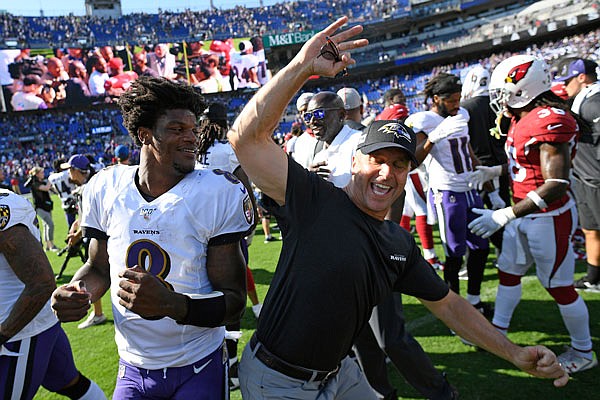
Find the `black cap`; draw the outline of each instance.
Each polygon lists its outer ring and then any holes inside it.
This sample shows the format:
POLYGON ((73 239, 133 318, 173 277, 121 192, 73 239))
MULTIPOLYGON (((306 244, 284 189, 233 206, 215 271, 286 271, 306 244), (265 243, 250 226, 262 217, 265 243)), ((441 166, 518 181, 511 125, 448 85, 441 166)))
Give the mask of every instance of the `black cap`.
POLYGON ((399 148, 405 150, 416 167, 418 163, 415 156, 417 139, 413 130, 397 120, 379 120, 371 123, 365 130, 365 132, 357 146, 357 150, 359 150, 365 155, 384 148, 399 148))
POLYGON ((447 96, 451 95, 455 93, 460 93, 462 89, 462 84, 459 77, 455 75, 443 73, 439 73, 435 78, 435 84, 432 88, 432 94, 440 96, 447 96))
POLYGON ((208 107, 205 112, 205 118, 211 121, 227 121, 227 108, 224 104, 215 102, 216 103, 210 103, 208 107))

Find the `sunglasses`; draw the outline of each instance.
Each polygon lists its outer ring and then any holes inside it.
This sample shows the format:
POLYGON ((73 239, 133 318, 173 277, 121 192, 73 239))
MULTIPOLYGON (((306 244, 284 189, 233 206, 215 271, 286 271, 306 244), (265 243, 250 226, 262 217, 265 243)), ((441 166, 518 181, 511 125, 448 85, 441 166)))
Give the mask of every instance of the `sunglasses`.
POLYGON ((306 123, 308 123, 314 118, 315 120, 319 120, 324 119, 325 115, 325 111, 330 110, 338 110, 341 108, 320 108, 310 111, 304 112, 303 117, 302 115, 303 119, 306 123))
MULTIPOLYGON (((339 50, 335 42, 328 37, 326 37, 327 40, 325 44, 321 47, 320 52, 318 57, 322 57, 327 60, 336 62, 340 62, 342 61, 339 50)), ((347 68, 345 68, 337 74, 336 73, 336 78, 344 76, 348 74, 347 68)))

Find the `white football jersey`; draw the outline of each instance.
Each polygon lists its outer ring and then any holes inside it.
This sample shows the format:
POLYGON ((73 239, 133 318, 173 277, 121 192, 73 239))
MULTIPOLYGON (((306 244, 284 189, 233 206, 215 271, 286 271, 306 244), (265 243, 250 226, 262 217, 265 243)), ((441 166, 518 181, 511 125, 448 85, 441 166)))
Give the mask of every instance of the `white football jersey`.
POLYGON ((344 124, 342 129, 335 137, 330 146, 316 154, 312 163, 326 162, 330 172, 327 180, 332 183, 337 187, 342 188, 346 186, 350 181, 352 176, 351 170, 353 157, 355 153, 357 144, 359 143, 362 133, 361 131, 355 130, 344 124))
POLYGON ((306 132, 303 132, 298 138, 295 143, 294 147, 294 151, 292 154, 293 159, 304 168, 308 168, 313 162, 315 149, 318 140, 313 136, 306 132))
POLYGON ((211 147, 209 147, 205 154, 202 154, 199 159, 197 164, 200 169, 218 169, 232 173, 235 171, 240 164, 229 142, 227 141, 218 141, 216 140, 211 147))
POLYGON ((70 198, 73 197, 71 193, 76 187, 69 179, 69 170, 64 170, 66 171, 56 172, 49 175, 48 180, 58 192, 58 194, 63 204, 70 198))
MULTIPOLYGON (((457 192, 465 192, 471 190, 469 186, 469 179, 473 169, 472 161, 469 150, 469 141, 468 127, 460 132, 451 135, 435 144, 424 162, 428 173, 429 186, 433 189, 442 190, 449 190, 457 192)), ((432 111, 425 111, 410 115, 405 122, 410 127, 417 133, 421 132, 428 134, 438 126, 445 118, 432 111)), ((462 107, 458 110, 465 118, 468 122, 469 118, 468 112, 462 107)))
POLYGON ((108 237, 107 248, 109 256, 111 281, 111 296, 116 333, 115 337, 120 357, 126 361, 141 368, 158 369, 188 365, 210 354, 223 343, 225 327, 209 328, 178 324, 172 319, 147 320, 119 305, 117 294, 120 279, 118 274, 126 268, 139 265, 160 279, 168 287, 177 292, 193 295, 210 294, 213 290, 206 271, 207 248, 211 239, 225 235, 245 232, 252 226, 254 214, 251 201, 244 186, 231 173, 195 169, 170 190, 152 201, 146 201, 133 182, 138 166, 115 166, 101 171, 92 178, 84 189, 82 226, 104 232, 108 237))
POLYGON ((257 72, 258 79, 261 85, 265 85, 269 81, 271 77, 271 73, 267 65, 267 61, 265 55, 265 51, 266 50, 262 49, 253 53, 258 59, 257 72))
MULTIPOLYGON (((0 235, 4 234, 7 229, 20 224, 28 228, 32 235, 39 240, 40 236, 40 232, 34 224, 36 218, 36 214, 30 202, 24 198, 6 189, 0 189, 0 235)), ((17 277, 8 263, 4 255, 0 252, 0 279, 2 283, 0 286, 0 321, 4 321, 8 316, 17 300, 25 287, 24 283, 17 277)), ((58 322, 51 309, 50 298, 34 319, 19 332, 9 340, 11 342, 34 336, 50 328, 58 322)), ((28 244, 31 246, 40 246, 42 245, 38 242, 28 244)))
POLYGON ((238 56, 231 59, 231 65, 238 79, 238 88, 256 88, 259 86, 249 79, 249 70, 253 68, 256 70, 258 66, 259 62, 258 58, 252 54, 242 54, 238 56))

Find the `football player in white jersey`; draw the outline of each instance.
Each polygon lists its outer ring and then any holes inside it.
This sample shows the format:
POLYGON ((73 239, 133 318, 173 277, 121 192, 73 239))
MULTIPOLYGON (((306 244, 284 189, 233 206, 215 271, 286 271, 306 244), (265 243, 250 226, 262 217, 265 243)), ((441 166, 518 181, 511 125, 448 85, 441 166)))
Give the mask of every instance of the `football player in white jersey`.
POLYGON ((238 80, 238 89, 251 88, 257 88, 261 86, 260 82, 258 79, 257 71, 259 64, 259 59, 253 53, 252 43, 246 40, 239 43, 240 53, 235 55, 231 61, 232 68, 238 80))
POLYGON ((431 79, 424 88, 425 99, 432 99, 431 110, 413 114, 410 118, 409 124, 417 134, 418 141, 417 156, 419 160, 425 159, 429 180, 429 200, 440 226, 440 236, 446 252, 444 278, 454 292, 460 293, 458 274, 468 247, 467 267, 468 277, 467 300, 487 317, 492 318, 489 306, 481 301, 480 292, 485 266, 489 252, 488 240, 473 234, 467 228, 467 223, 478 217, 470 209, 481 208, 483 204, 478 192, 469 186, 469 179, 474 167, 478 162, 469 144, 468 123, 469 116, 466 110, 459 107, 462 86, 458 77, 452 74, 440 73, 431 79))
POLYGON ((65 159, 59 159, 54 162, 55 172, 49 175, 48 180, 52 185, 53 189, 57 192, 61 201, 61 204, 67 220, 68 227, 70 227, 75 221, 77 213, 76 201, 71 193, 75 189, 75 185, 69 180, 69 170, 60 170, 60 165, 65 159))
POLYGON ((75 366, 69 342, 50 306, 50 297, 55 287, 53 271, 39 241, 40 234, 38 229, 34 224, 36 217, 35 211, 27 200, 5 189, 0 189, 0 279, 2 283, 0 287, 0 392, 5 399, 32 399, 41 385, 48 390, 73 399, 106 399, 105 395, 95 382, 91 381, 80 373, 75 366))
POLYGON ((272 75, 271 71, 268 67, 268 60, 266 59, 264 47, 262 37, 256 36, 251 38, 250 42, 253 48, 253 54, 258 58, 257 75, 258 81, 260 82, 261 86, 267 83, 271 79, 272 75))
POLYGON ((592 349, 587 305, 575 290, 573 280, 575 263, 571 240, 578 218, 575 203, 569 191, 571 163, 574 156, 581 123, 562 100, 552 92, 549 68, 543 60, 522 54, 504 60, 493 71, 489 89, 492 109, 500 114, 511 119, 505 146, 509 164, 490 167, 481 166, 472 178, 475 186, 502 174, 510 174, 514 205, 497 210, 475 210, 480 216, 468 226, 474 233, 487 237, 505 225, 503 248, 498 260, 499 282, 493 324, 503 332, 507 332, 514 312, 520 300, 522 291, 521 279, 535 262, 537 277, 556 302, 571 339, 571 346, 557 358, 567 372, 573 373, 589 369, 597 365, 598 361, 592 349))
POLYGON ((119 100, 125 125, 135 143, 141 147, 139 166, 117 166, 105 169, 94 176, 84 189, 82 226, 86 237, 90 237, 89 258, 70 283, 59 288, 53 293, 53 308, 62 321, 73 321, 82 318, 87 312, 89 302, 98 299, 110 288, 117 343, 120 361, 114 399, 127 399, 144 397, 181 399, 190 398, 223 399, 227 392, 227 355, 224 345, 225 325, 239 320, 246 304, 245 264, 239 243, 254 223, 252 204, 245 188, 232 173, 195 169, 198 148, 199 120, 206 106, 204 98, 189 86, 158 78, 140 77, 119 100))

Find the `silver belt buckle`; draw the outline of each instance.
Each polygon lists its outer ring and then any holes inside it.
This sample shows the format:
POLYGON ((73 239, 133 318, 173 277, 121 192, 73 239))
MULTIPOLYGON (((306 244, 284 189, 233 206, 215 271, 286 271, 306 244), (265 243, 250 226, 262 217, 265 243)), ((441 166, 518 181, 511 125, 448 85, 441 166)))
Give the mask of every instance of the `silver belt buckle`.
POLYGON ((340 368, 339 364, 335 369, 327 373, 326 375, 321 382, 319 386, 319 388, 323 388, 326 385, 330 378, 338 372, 340 368))

